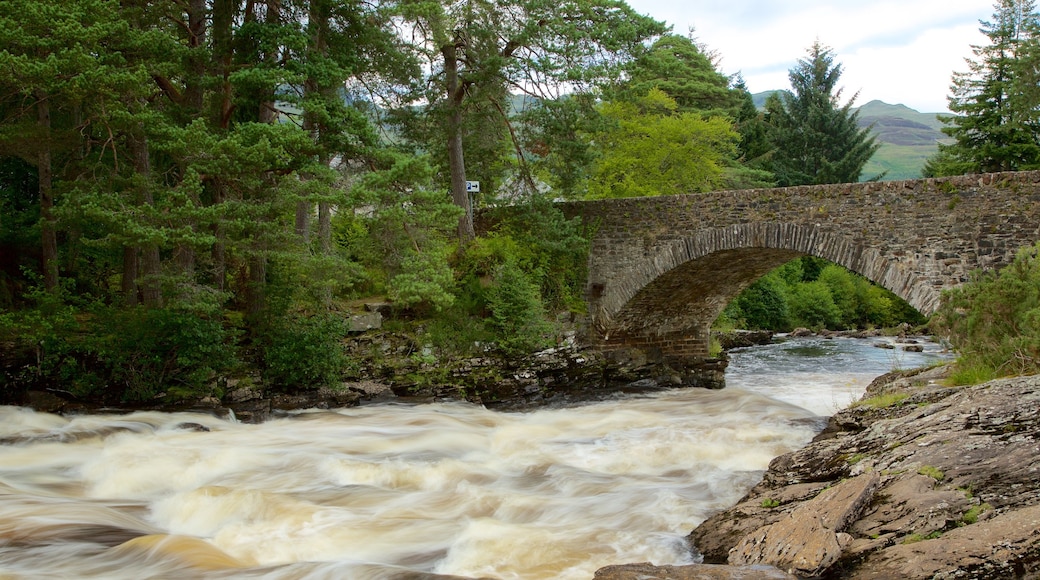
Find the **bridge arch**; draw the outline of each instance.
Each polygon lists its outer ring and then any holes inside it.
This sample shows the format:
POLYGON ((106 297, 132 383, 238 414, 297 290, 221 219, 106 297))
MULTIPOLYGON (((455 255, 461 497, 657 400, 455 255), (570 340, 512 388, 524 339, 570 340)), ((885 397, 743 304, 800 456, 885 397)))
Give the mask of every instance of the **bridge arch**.
MULTIPOLYGON (((926 315, 939 306, 940 290, 897 261, 886 258, 880 250, 805 224, 765 222, 736 224, 696 231, 657 248, 641 265, 631 268, 626 280, 613 286, 613 292, 600 296, 593 320, 608 339, 611 333, 650 332, 662 334, 692 330, 714 321, 729 302, 761 276, 784 263, 801 256, 810 255, 829 260, 861 275, 892 292, 926 315)), ((931 271, 939 266, 926 256, 917 266, 931 271)))

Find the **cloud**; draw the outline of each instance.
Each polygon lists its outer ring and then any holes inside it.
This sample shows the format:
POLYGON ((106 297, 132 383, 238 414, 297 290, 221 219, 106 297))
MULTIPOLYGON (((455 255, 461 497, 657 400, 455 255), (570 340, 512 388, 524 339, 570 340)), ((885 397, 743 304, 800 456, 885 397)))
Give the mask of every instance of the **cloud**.
POLYGON ((858 105, 876 98, 894 104, 903 104, 924 112, 944 112, 952 72, 968 70, 963 59, 972 56, 971 45, 985 44, 987 40, 978 30, 980 19, 989 19, 992 9, 975 0, 915 0, 867 2, 847 0, 817 1, 708 0, 694 4, 677 0, 628 0, 633 9, 673 25, 675 33, 684 34, 693 26, 695 37, 721 57, 721 69, 728 74, 741 73, 752 92, 789 88, 788 72, 817 39, 834 50, 836 61, 843 65, 842 85, 847 98, 859 91, 858 105))

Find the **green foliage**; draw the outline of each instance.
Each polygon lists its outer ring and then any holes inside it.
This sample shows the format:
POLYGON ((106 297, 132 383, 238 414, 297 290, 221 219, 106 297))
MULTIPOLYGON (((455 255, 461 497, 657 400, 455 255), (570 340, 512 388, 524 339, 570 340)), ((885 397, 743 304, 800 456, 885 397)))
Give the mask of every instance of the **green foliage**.
POLYGON ((323 315, 302 316, 286 315, 270 323, 264 330, 259 339, 261 345, 263 377, 266 385, 272 390, 286 392, 336 385, 348 361, 341 341, 346 333, 345 322, 339 317, 327 314, 323 315))
POLYGON ((569 219, 546 196, 532 196, 525 205, 512 207, 495 232, 507 236, 515 242, 513 254, 522 269, 537 280, 545 306, 551 311, 567 310, 581 313, 585 307, 584 295, 589 248, 591 237, 588 225, 582 224, 579 218, 569 219))
POLYGON ((841 90, 836 86, 843 70, 840 64, 835 64, 832 51, 817 42, 808 50, 808 58, 800 59, 789 75, 794 93, 773 94, 767 101, 765 117, 768 139, 773 148, 765 167, 774 172, 778 186, 810 184, 847 183, 859 181, 863 167, 879 147, 868 128, 858 128, 857 113, 851 109, 855 97, 840 106, 841 90))
POLYGON ((918 474, 924 475, 932 478, 937 481, 941 481, 945 476, 943 472, 939 469, 933 466, 926 465, 918 469, 918 474))
POLYGON ((793 329, 789 306, 788 285, 784 283, 778 270, 761 278, 740 294, 727 308, 730 317, 741 321, 744 328, 754 330, 762 330, 766 329, 784 332, 793 329))
POLYGON ((451 248, 445 245, 437 249, 429 249, 422 253, 416 253, 406 257, 401 263, 401 272, 391 279, 389 297, 396 303, 405 307, 409 307, 421 304, 428 304, 435 310, 441 310, 451 305, 455 299, 452 289, 454 284, 454 273, 447 260, 451 248))
POLYGON ((730 88, 730 78, 718 71, 712 57, 706 53, 690 38, 674 34, 666 34, 661 37, 643 54, 634 59, 628 67, 629 76, 619 89, 608 94, 609 99, 637 102, 653 90, 660 90, 675 102, 679 113, 692 112, 715 116, 737 117, 743 104, 743 95, 740 89, 730 88))
POLYGON ((432 187, 432 169, 426 158, 388 153, 382 160, 379 170, 368 173, 357 180, 350 192, 350 204, 364 213, 337 217, 337 240, 344 253, 363 266, 380 269, 385 275, 388 295, 402 306, 442 310, 454 302, 454 275, 448 259, 455 249, 451 241, 461 209, 451 203, 446 195, 432 187))
POLYGON ((101 368, 94 371, 107 385, 119 387, 122 399, 128 401, 147 401, 159 395, 175 400, 193 398, 214 393, 215 379, 235 366, 234 333, 227 330, 221 320, 209 318, 192 312, 168 309, 117 309, 102 306, 94 314, 94 321, 88 328, 94 335, 84 341, 101 368))
POLYGON ((204 313, 180 309, 117 308, 99 304, 83 305, 87 313, 76 315, 78 308, 49 293, 40 293, 36 308, 0 315, 0 335, 35 350, 36 367, 32 368, 33 377, 15 377, 15 383, 28 381, 67 391, 78 397, 88 397, 108 402, 139 402, 161 397, 167 400, 177 400, 215 394, 217 378, 235 368, 235 332, 221 321, 204 313))
POLYGON ((890 327, 905 322, 916 325, 925 322, 922 315, 892 293, 837 265, 815 257, 805 256, 787 263, 762 277, 731 301, 724 312, 725 317, 749 329, 763 329, 785 332, 797 327, 837 330, 857 328, 890 327))
POLYGON ((761 503, 761 507, 768 509, 772 509, 780 506, 780 502, 778 500, 771 498, 764 498, 761 503))
POLYGON ((1011 264, 995 272, 975 273, 969 282, 944 294, 942 304, 936 314, 935 324, 947 333, 952 344, 958 351, 958 366, 964 374, 957 381, 979 380, 992 377, 1034 374, 1040 371, 1040 260, 1038 256, 1040 245, 1021 249, 1011 264))
POLYGON ((791 306, 791 315, 796 325, 818 330, 826 328, 840 328, 841 320, 841 311, 835 303, 831 290, 826 283, 820 280, 816 280, 798 285, 794 290, 791 306))
POLYGON ((947 125, 942 131, 954 139, 954 144, 939 144, 939 152, 928 161, 925 172, 927 176, 955 175, 965 173, 1024 170, 1040 168, 1040 91, 1037 86, 1040 63, 1040 17, 1032 0, 1000 0, 994 4, 993 21, 981 21, 981 31, 989 40, 989 45, 972 47, 976 59, 968 61, 969 72, 954 72, 948 108, 957 115, 942 119, 947 125))
POLYGON ((867 398, 854 402, 851 406, 864 406, 879 409, 887 408, 893 406, 902 404, 903 401, 909 397, 909 394, 896 392, 894 393, 888 393, 867 398))
POLYGON ((593 137, 601 152, 589 181, 587 197, 591 199, 664 195, 710 191, 722 183, 723 168, 727 160, 735 157, 738 136, 727 119, 718 117, 705 118, 695 112, 677 112, 677 103, 660 89, 654 88, 644 97, 634 102, 614 102, 603 105, 603 115, 617 124, 616 128, 593 137))
POLYGON ((487 325, 495 332, 498 346, 505 353, 513 355, 523 355, 548 346, 553 342, 553 326, 547 319, 538 286, 514 261, 508 260, 496 270, 493 285, 487 290, 487 304, 491 315, 487 325))

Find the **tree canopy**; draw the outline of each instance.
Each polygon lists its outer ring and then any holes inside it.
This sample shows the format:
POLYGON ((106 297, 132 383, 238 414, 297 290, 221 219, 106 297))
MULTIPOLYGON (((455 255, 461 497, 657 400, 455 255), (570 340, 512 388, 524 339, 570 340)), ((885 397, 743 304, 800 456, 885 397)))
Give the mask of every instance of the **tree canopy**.
POLYGON ((981 31, 989 40, 989 45, 973 46, 974 59, 967 59, 968 71, 954 73, 948 99, 950 110, 956 114, 939 118, 948 125, 941 130, 955 141, 950 144, 940 144, 938 153, 929 160, 925 168, 926 176, 1033 169, 1040 167, 1040 55, 1040 18, 1032 0, 1001 0, 995 4, 995 11, 991 21, 981 21, 981 31))
POLYGON ((854 182, 859 181, 863 167, 880 146, 867 128, 860 128, 857 123, 858 113, 852 110, 855 95, 844 104, 840 103, 842 90, 837 86, 842 73, 842 66, 834 62, 834 52, 817 41, 811 47, 806 58, 800 59, 789 75, 793 93, 783 92, 773 94, 767 102, 764 120, 767 127, 767 137, 772 149, 764 166, 773 172, 779 186, 854 182))

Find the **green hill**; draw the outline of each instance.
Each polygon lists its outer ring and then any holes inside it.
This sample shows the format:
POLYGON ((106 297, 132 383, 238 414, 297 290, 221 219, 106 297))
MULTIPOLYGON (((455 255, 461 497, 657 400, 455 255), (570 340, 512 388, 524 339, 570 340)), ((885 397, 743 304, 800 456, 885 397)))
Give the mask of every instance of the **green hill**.
MULTIPOLYGON (((899 180, 920 178, 926 159, 936 152, 938 143, 949 139, 940 130, 944 125, 939 121, 937 113, 922 113, 903 105, 891 105, 874 99, 858 108, 860 127, 870 127, 882 146, 864 168, 863 177, 868 178, 884 173, 883 180, 899 180)), ((769 95, 778 91, 767 91, 752 95, 754 103, 761 109, 769 95)))
POLYGON ((867 178, 885 172, 884 180, 899 180, 920 178, 926 159, 935 153, 939 142, 946 142, 949 138, 939 130, 944 126, 935 113, 921 113, 903 105, 892 105, 876 100, 865 104, 858 109, 860 126, 871 127, 881 146, 864 168, 863 175, 867 178))

